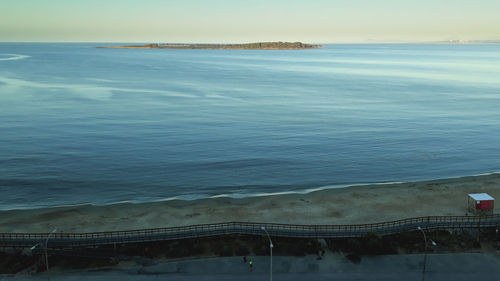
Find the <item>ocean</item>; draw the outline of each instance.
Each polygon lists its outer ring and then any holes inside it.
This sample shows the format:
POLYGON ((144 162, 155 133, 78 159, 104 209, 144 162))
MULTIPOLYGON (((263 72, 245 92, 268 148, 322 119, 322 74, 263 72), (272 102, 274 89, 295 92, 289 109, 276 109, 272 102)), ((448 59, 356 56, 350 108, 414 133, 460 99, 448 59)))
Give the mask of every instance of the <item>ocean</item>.
POLYGON ((359 184, 426 180, 496 172, 500 171, 500 44, 337 44, 309 50, 186 50, 100 49, 94 47, 108 44, 0 43, 0 210, 33 208, 90 203, 99 205, 120 202, 148 202, 175 198, 192 199, 224 195, 238 197, 313 190, 359 184))

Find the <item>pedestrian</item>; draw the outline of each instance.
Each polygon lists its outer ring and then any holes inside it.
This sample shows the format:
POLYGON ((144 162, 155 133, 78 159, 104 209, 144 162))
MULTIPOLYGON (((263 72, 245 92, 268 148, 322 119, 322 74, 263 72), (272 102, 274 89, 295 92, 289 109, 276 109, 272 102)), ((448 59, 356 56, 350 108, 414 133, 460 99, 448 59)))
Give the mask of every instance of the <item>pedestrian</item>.
POLYGON ((247 261, 247 257, 245 255, 243 258, 243 262, 246 263, 247 261))
POLYGON ((250 258, 249 262, 250 272, 254 271, 253 270, 253 262, 250 258))

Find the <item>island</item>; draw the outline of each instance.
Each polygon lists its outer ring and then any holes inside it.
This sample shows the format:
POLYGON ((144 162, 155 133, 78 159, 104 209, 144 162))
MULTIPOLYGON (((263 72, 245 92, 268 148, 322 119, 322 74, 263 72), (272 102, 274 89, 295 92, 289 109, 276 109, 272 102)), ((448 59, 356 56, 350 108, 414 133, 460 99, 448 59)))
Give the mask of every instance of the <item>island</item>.
POLYGON ((102 46, 96 48, 102 48, 139 49, 222 49, 267 50, 287 50, 310 49, 322 48, 321 45, 306 44, 301 42, 256 42, 258 43, 234 44, 185 44, 181 43, 149 44, 141 45, 119 46, 102 46))

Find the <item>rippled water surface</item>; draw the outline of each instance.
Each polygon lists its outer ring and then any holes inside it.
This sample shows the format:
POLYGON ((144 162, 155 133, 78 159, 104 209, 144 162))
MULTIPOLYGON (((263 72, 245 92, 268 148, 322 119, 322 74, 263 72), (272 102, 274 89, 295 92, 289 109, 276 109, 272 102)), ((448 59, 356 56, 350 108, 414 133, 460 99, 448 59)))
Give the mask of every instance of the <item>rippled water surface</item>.
POLYGON ((332 186, 362 183, 432 179, 500 171, 500 45, 327 45, 321 50, 170 50, 96 49, 94 44, 0 44, 0 209, 8 209, 86 203, 105 204, 121 201, 151 201, 174 197, 193 198, 225 194, 236 196, 304 190, 332 186))

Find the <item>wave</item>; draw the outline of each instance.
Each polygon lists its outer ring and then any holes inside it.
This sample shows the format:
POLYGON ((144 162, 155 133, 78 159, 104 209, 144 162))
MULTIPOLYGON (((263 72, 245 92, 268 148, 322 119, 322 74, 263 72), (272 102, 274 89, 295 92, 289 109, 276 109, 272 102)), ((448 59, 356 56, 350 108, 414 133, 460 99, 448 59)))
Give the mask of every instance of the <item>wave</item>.
POLYGON ((202 199, 221 198, 231 198, 238 199, 254 197, 259 197, 274 196, 296 194, 307 194, 318 191, 331 189, 344 188, 365 186, 374 185, 390 185, 423 182, 452 179, 458 179, 466 177, 479 177, 495 175, 500 174, 500 170, 499 172, 494 172, 477 174, 473 175, 465 175, 456 177, 446 178, 432 178, 420 180, 410 181, 398 181, 376 182, 355 183, 339 184, 326 185, 312 188, 307 188, 287 191, 275 192, 246 193, 229 193, 210 196, 198 196, 200 195, 191 196, 187 195, 183 196, 175 196, 156 201, 186 200, 190 201, 202 199))
POLYGON ((51 206, 47 205, 33 205, 27 206, 24 204, 5 206, 0 207, 0 211, 20 210, 41 209, 67 207, 101 206, 107 206, 126 203, 133 204, 137 204, 161 202, 178 200, 183 201, 191 201, 207 199, 226 198, 239 199, 285 195, 302 194, 307 194, 318 191, 332 189, 346 188, 367 186, 376 185, 391 185, 411 183, 418 183, 435 181, 440 180, 455 180, 468 177, 485 177, 500 174, 500 170, 499 172, 494 172, 471 175, 465 175, 456 177, 444 178, 438 178, 410 181, 377 182, 371 182, 352 184, 344 184, 326 185, 318 187, 276 192, 271 192, 227 193, 214 195, 210 194, 191 194, 174 196, 161 199, 141 200, 123 200, 103 203, 101 204, 93 202, 71 203, 51 206))
POLYGON ((20 60, 23 59, 30 58, 30 56, 17 54, 0 54, 0 61, 20 60), (8 57, 3 57, 3 56, 7 56, 8 57))

